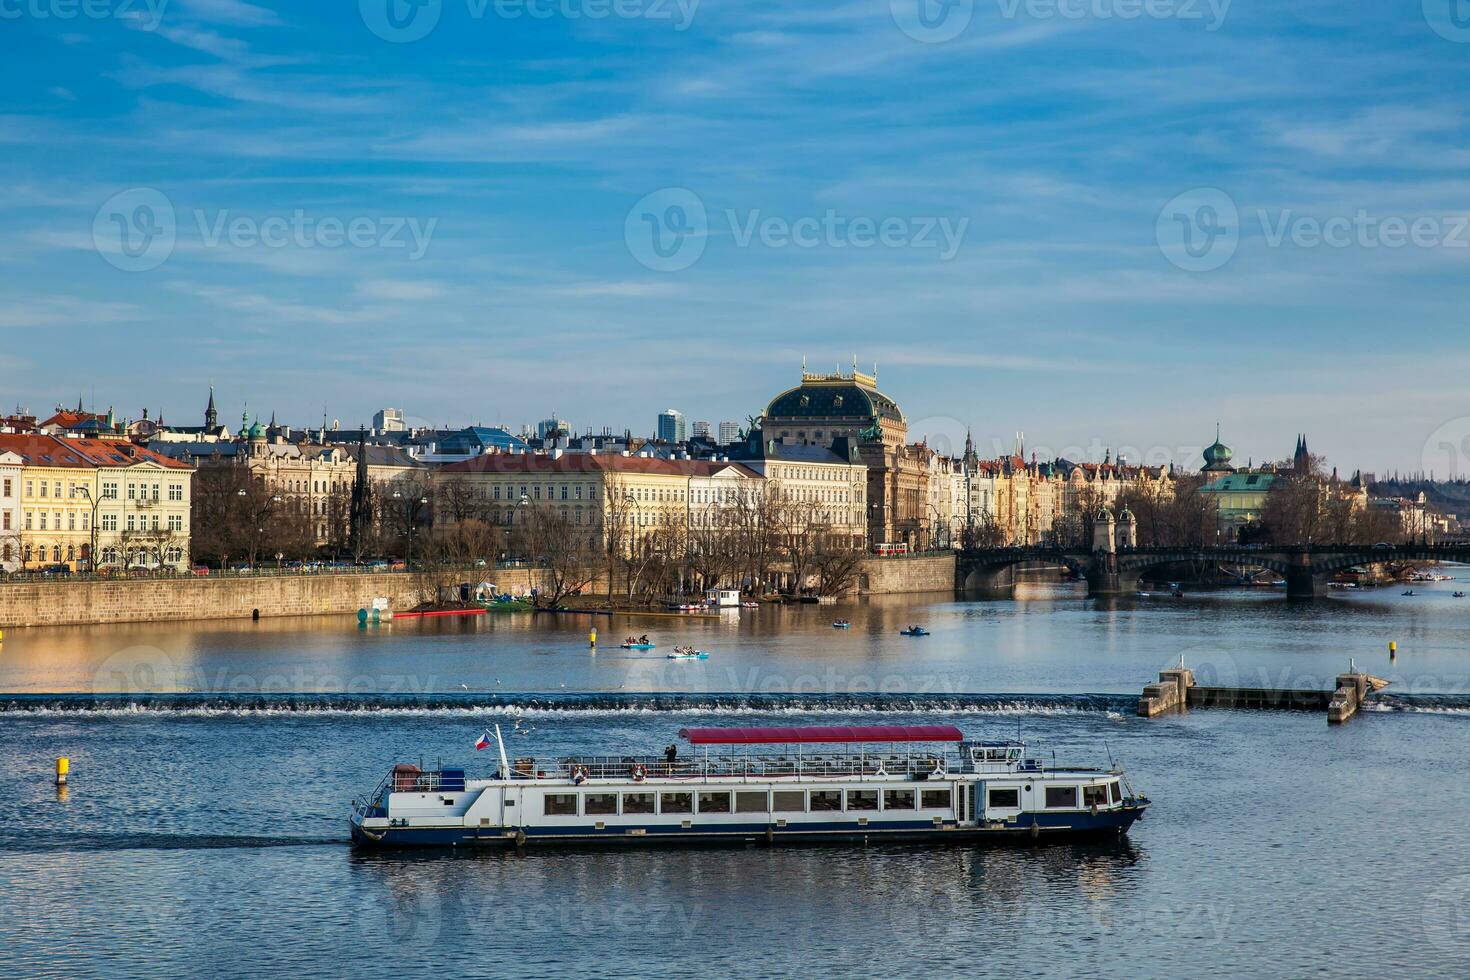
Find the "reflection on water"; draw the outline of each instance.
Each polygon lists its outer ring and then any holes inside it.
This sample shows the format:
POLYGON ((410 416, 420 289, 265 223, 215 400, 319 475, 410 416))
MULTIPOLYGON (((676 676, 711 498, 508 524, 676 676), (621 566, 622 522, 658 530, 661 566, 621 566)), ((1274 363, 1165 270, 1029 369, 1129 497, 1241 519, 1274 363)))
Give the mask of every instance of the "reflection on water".
MULTIPOLYGON (((735 976, 890 975, 1273 975, 1470 972, 1470 839, 1468 603, 1373 592, 1296 607, 1271 594, 1222 593, 1098 606, 1068 586, 1041 582, 1015 602, 965 602, 947 596, 771 610, 714 621, 648 621, 662 645, 692 641, 712 654, 697 665, 586 647, 587 619, 516 616, 360 630, 348 619, 11 631, 0 657, 0 896, 0 947, 12 972, 26 976, 292 975, 641 975, 673 971, 735 976), (491 760, 471 747, 480 730, 516 709, 528 728, 515 751, 537 757, 650 751, 687 725, 951 722, 977 738, 1021 734, 1045 755, 1099 765, 1114 757, 1155 804, 1126 841, 1004 849, 897 846, 361 854, 347 845, 347 809, 394 761, 457 762, 483 772, 491 760), (1348 658, 1397 682, 1376 709, 1333 729, 1317 713, 1201 711, 1148 721, 1131 714, 1140 686, 1183 652, 1198 672, 1311 686, 1344 669, 1348 658), (59 794, 50 775, 56 755, 72 757, 71 786, 59 794), (923 640, 896 636, 915 620, 935 631, 923 640), (1399 641, 1398 664, 1386 664, 1387 639, 1399 641)), ((629 627, 600 621, 603 638, 629 627)))
POLYGON ((879 597, 833 607, 799 606, 732 612, 714 619, 615 619, 577 615, 504 614, 456 619, 412 620, 361 629, 351 617, 12 630, 0 650, 0 691, 32 693, 337 693, 421 695, 460 692, 719 692, 786 696, 808 694, 1135 693, 1162 668, 1184 658, 1202 684, 1325 689, 1351 663, 1391 680, 1398 694, 1470 694, 1470 601, 1450 598, 1456 583, 1424 584, 1409 598, 1393 590, 1334 595, 1310 604, 1287 603, 1276 590, 1237 590, 1152 599, 1088 600, 1080 585, 1034 580, 1018 589, 1019 600, 957 601, 953 596, 879 597), (615 644, 627 632, 648 632, 660 645, 651 652, 624 651, 615 644), (669 662, 663 653, 684 642, 709 652, 707 662, 669 662), (902 638, 898 630, 921 621, 933 636, 902 638), (850 631, 830 628, 837 617, 852 621, 850 631), (601 641, 594 651, 586 638, 595 625, 601 641), (1396 661, 1386 656, 1389 641, 1399 644, 1396 661))

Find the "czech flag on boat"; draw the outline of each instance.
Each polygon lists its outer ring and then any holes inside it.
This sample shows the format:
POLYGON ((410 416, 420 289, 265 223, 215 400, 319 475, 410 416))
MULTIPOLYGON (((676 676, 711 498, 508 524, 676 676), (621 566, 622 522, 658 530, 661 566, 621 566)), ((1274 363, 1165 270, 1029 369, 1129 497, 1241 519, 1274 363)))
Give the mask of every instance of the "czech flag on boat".
POLYGON ((488 733, 489 732, 484 732, 479 738, 475 744, 475 748, 477 751, 487 749, 492 743, 488 733))

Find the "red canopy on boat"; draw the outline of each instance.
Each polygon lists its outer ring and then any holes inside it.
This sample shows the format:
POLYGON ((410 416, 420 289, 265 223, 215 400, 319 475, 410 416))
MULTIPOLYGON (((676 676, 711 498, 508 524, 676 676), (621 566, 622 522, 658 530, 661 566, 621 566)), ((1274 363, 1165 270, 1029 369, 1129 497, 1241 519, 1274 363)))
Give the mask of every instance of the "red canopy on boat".
POLYGON ((959 742, 965 737, 957 727, 945 725, 926 725, 920 726, 796 727, 760 728, 688 728, 680 730, 679 735, 693 744, 773 744, 828 743, 919 742, 959 742))

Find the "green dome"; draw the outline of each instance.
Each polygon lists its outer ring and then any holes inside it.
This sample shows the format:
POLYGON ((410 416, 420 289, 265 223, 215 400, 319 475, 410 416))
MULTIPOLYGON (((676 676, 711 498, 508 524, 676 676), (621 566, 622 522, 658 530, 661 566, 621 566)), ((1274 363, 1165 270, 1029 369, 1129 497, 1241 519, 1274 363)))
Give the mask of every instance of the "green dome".
POLYGON ((249 428, 247 434, 247 438, 252 440, 259 439, 265 439, 265 429, 261 425, 257 419, 249 428))
POLYGON ((1218 440, 1203 451, 1203 456, 1205 463, 1205 469, 1219 469, 1229 467, 1233 456, 1233 451, 1218 440))
POLYGON ((769 418, 884 418, 897 422, 903 422, 903 416, 896 403, 881 392, 849 381, 836 383, 817 381, 807 381, 800 386, 782 393, 769 403, 765 415, 769 418))

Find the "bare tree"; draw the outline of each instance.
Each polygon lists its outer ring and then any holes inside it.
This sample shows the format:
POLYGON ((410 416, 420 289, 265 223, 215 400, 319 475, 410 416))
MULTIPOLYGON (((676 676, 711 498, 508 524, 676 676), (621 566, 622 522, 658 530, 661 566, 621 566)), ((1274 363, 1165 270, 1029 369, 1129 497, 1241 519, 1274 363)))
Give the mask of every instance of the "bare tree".
POLYGON ((535 591, 535 603, 538 608, 555 608, 569 596, 579 593, 589 585, 594 577, 598 557, 584 531, 571 523, 566 510, 548 502, 538 502, 518 509, 512 536, 512 545, 516 552, 529 560, 539 583, 535 591))

